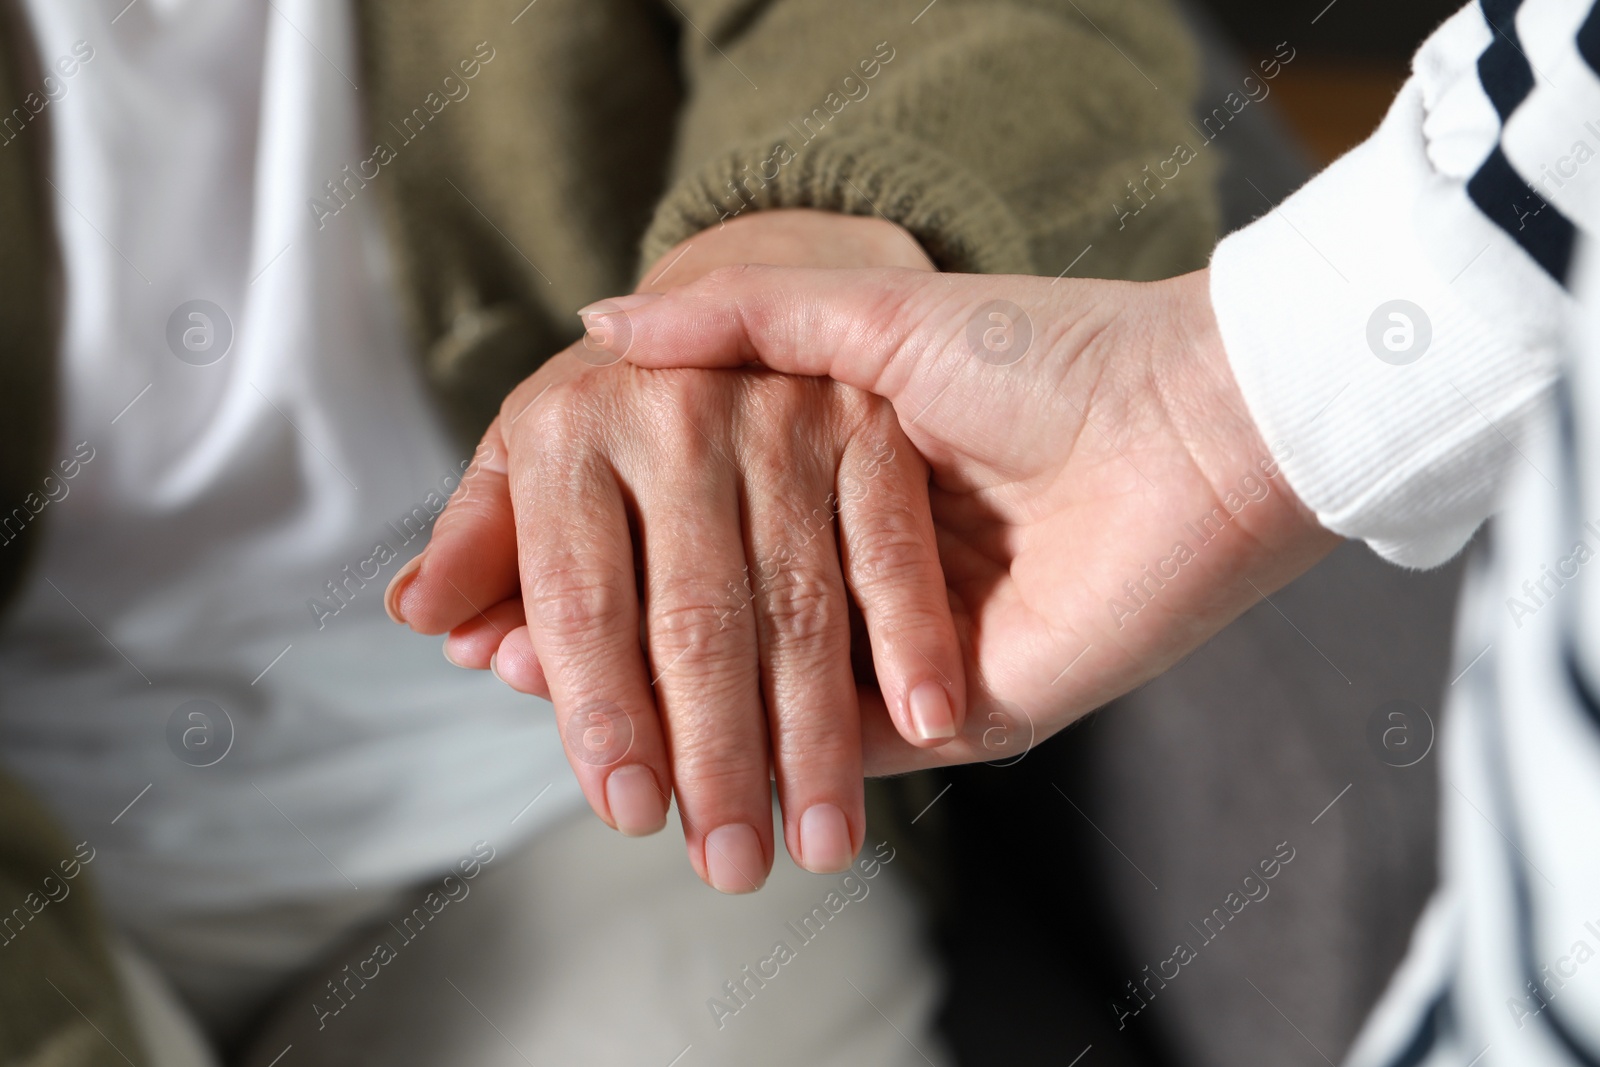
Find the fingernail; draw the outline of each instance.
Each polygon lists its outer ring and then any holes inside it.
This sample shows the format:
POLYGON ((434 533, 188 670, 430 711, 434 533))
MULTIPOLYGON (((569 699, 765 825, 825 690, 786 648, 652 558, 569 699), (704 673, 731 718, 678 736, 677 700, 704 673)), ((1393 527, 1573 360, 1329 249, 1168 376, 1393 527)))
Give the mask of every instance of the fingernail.
POLYGON ((606 781, 606 795, 611 814, 618 830, 626 836, 637 837, 655 833, 665 826, 667 810, 665 798, 650 768, 637 764, 623 767, 611 773, 606 781))
POLYGON ((609 298, 595 302, 578 309, 577 314, 580 318, 585 318, 594 313, 625 312, 632 311, 660 298, 664 294, 652 292, 642 292, 609 298))
POLYGON ((489 663, 489 667, 493 676, 503 684, 508 684, 500 674, 497 667, 497 652, 491 654, 491 658, 489 663))
POLYGON ((442 645, 442 649, 444 657, 448 662, 454 666, 464 669, 464 665, 456 660, 452 655, 448 639, 442 645))
POLYGON ((855 856, 848 823, 842 811, 835 804, 819 803, 807 808, 800 821, 799 833, 803 867, 812 872, 821 874, 836 873, 847 869, 855 856))
POLYGON ((708 879, 714 888, 724 893, 735 894, 748 893, 760 888, 766 880, 764 855, 759 836, 754 828, 746 824, 729 824, 713 830, 706 838, 705 856, 708 879))
POLYGON ((386 612, 394 622, 404 625, 406 621, 399 607, 401 598, 406 588, 422 564, 423 554, 419 553, 400 568, 386 588, 384 602, 386 612))
POLYGON ((927 681, 914 688, 909 697, 910 710, 913 726, 919 738, 923 740, 946 740, 955 736, 956 730, 952 705, 944 688, 937 682, 927 681))

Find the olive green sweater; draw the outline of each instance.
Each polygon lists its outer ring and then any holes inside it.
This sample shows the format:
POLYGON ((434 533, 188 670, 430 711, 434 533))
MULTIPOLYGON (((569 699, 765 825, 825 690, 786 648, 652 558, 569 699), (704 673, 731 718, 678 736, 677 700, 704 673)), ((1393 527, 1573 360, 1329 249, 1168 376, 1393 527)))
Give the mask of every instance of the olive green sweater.
MULTIPOLYGON (((1185 136, 1196 65, 1178 20, 1160 0, 538 0, 357 0, 361 46, 359 95, 373 149, 308 208, 335 214, 346 197, 374 195, 382 205, 415 351, 441 408, 469 447, 510 387, 579 335, 576 307, 631 288, 639 270, 677 242, 728 217, 764 208, 803 207, 885 217, 907 228, 945 271, 1076 274, 1148 279, 1202 266, 1213 240, 1212 184, 1203 163, 1163 190, 1134 227, 1120 228, 1117 202, 1185 136)), ((51 459, 62 291, 53 220, 62 206, 45 180, 52 136, 41 71, 14 0, 0 0, 0 202, 0 520, 29 505, 51 459)), ((83 1016, 42 982, 0 982, 0 1065, 125 1063, 108 1041, 82 1039, 89 1019, 107 1035, 129 1035, 86 908, 57 912, 61 936, 20 938, 0 950, 0 973, 79 974, 83 1016)), ((38 816, 0 801, 0 864, 38 859, 16 842, 39 840, 38 816)), ((48 513, 0 547, 0 601, 10 598, 48 513)), ((25 873, 0 882, 0 895, 32 883, 25 873)))

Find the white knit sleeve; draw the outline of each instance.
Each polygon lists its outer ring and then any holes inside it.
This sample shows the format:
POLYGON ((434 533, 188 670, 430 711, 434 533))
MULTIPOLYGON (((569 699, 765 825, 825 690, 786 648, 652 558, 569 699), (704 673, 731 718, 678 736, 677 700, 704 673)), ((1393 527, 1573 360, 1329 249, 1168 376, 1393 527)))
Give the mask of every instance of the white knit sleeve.
POLYGON ((1270 213, 1221 242, 1212 262, 1212 299, 1234 374, 1265 439, 1275 447, 1291 485, 1329 530, 1364 540, 1394 563, 1433 566, 1454 555, 1493 509, 1507 464, 1523 461, 1517 448, 1536 427, 1555 378, 1566 296, 1562 288, 1467 196, 1466 184, 1500 140, 1500 122, 1479 81, 1476 63, 1492 33, 1473 4, 1445 24, 1422 48, 1409 79, 1378 132, 1270 213))

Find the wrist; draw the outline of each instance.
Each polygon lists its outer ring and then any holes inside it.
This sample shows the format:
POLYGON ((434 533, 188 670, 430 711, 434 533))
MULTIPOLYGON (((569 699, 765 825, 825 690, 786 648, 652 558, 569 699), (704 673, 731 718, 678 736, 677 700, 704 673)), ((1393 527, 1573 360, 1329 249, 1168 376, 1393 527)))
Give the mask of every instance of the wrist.
POLYGON ((899 267, 929 271, 937 269, 911 233, 886 219, 847 215, 812 209, 782 209, 754 212, 704 230, 673 247, 645 271, 635 292, 660 292, 690 283, 718 268, 749 263, 824 268, 899 267))
POLYGON ((1255 421, 1233 372, 1211 301, 1208 269, 1153 284, 1161 289, 1157 321, 1140 325, 1148 334, 1149 379, 1167 422, 1186 447, 1194 464, 1220 501, 1239 496, 1241 481, 1249 475, 1269 486, 1263 507, 1253 506, 1240 512, 1240 525, 1275 558, 1302 562, 1293 567, 1296 574, 1335 546, 1341 538, 1326 530, 1294 490, 1279 464, 1293 452, 1287 441, 1266 441, 1255 421))

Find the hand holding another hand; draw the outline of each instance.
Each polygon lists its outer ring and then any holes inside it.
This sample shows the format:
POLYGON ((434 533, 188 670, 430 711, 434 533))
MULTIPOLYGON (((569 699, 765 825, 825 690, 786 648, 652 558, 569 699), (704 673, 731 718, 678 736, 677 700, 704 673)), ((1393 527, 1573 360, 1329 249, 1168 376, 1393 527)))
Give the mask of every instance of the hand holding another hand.
POLYGON ((931 504, 943 573, 963 634, 969 712, 962 736, 940 748, 913 748, 881 720, 864 720, 867 773, 996 758, 984 730, 1025 718, 1036 740, 1161 672, 1262 598, 1311 566, 1337 542, 1293 496, 1232 378, 1210 306, 1207 272, 1148 284, 857 270, 825 271, 748 266, 724 270, 663 296, 639 294, 600 304, 589 315, 609 319, 608 343, 637 367, 732 367, 754 362, 788 374, 829 376, 892 401, 902 429, 933 470, 931 504))
MULTIPOLYGON (((861 747, 863 715, 903 734, 907 748, 944 743, 961 727, 967 686, 929 514, 927 468, 906 441, 887 401, 840 383, 773 373, 637 369, 596 345, 601 329, 554 358, 509 395, 422 555, 394 578, 388 597, 391 613, 425 634, 449 632, 445 650, 456 664, 495 672, 515 689, 553 699, 570 762, 595 812, 623 833, 650 833, 664 825, 669 794, 676 795, 692 862, 702 877, 723 891, 748 891, 763 882, 773 857, 770 780, 776 776, 789 851, 807 869, 832 872, 848 865, 864 838, 861 747), (852 604, 860 610, 878 686, 858 693, 853 665, 852 604)), ((700 235, 666 257, 647 284, 689 279, 721 265, 763 257, 832 264, 862 260, 932 267, 909 236, 889 223, 809 212, 766 212, 700 235)))

